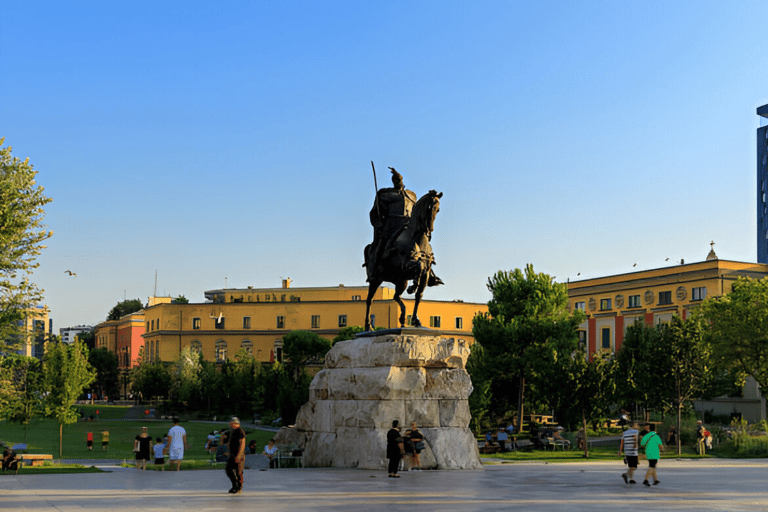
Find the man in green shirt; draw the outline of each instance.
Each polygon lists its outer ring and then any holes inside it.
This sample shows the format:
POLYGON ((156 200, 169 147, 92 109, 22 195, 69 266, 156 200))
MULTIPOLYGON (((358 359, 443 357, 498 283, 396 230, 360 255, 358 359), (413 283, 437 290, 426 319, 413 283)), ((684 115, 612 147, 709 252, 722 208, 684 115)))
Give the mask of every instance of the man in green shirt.
POLYGON ((649 465, 643 484, 650 487, 649 479, 648 481, 649 476, 653 476, 654 481, 653 485, 656 485, 660 483, 657 477, 656 468, 657 463, 660 456, 660 452, 663 448, 663 444, 661 438, 655 431, 655 424, 648 424, 649 433, 644 436, 641 441, 641 446, 645 448, 646 457, 647 457, 649 465))

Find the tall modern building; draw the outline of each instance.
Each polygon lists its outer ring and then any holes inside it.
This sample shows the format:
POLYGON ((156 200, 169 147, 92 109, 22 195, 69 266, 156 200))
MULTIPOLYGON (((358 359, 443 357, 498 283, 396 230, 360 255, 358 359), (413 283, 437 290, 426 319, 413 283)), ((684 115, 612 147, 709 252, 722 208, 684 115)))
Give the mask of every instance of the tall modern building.
POLYGON ((756 184, 757 198, 757 263, 768 263, 768 148, 768 104, 757 108, 757 114, 761 117, 760 122, 760 126, 757 130, 757 180, 756 184))

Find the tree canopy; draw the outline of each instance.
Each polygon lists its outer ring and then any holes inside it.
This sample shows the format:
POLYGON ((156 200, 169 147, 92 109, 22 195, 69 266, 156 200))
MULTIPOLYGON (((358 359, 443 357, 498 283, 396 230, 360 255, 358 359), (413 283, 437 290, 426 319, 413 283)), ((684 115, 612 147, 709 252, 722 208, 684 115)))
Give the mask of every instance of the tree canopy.
POLYGON ((83 391, 96 377, 96 371, 87 360, 87 348, 77 339, 73 344, 47 342, 43 362, 43 376, 45 388, 48 393, 45 400, 45 410, 47 415, 55 418, 60 423, 60 458, 62 454, 63 425, 77 422, 77 415, 73 405, 83 391))
POLYGON ((302 367, 310 360, 323 357, 331 347, 331 342, 315 333, 308 331, 296 330, 290 332, 283 337, 283 351, 285 358, 289 360, 291 365, 297 367, 302 367))
POLYGON ((133 299, 131 300, 125 300, 119 303, 110 310, 107 317, 107 321, 117 320, 126 315, 143 309, 143 303, 138 299, 133 299))
POLYGON ((709 327, 705 335, 713 360, 726 368, 751 375, 760 385, 762 389, 768 389, 768 277, 758 280, 742 277, 733 283, 731 292, 719 297, 707 298, 700 307, 701 312, 705 319, 709 321, 709 327))
MULTIPOLYGON (((52 232, 45 229, 42 223, 44 215, 43 207, 52 200, 45 196, 43 187, 36 184, 35 177, 37 173, 27 159, 23 160, 12 156, 12 147, 0 147, 0 350, 18 344, 20 332, 19 327, 26 313, 42 300, 42 291, 29 280, 32 272, 38 265, 36 258, 44 247, 43 242, 51 236, 52 232)), ((4 139, 0 137, 0 146, 4 143, 4 139)))
POLYGON ((558 359, 571 356, 579 344, 576 329, 585 317, 583 311, 577 310, 572 313, 568 312, 568 293, 566 284, 557 283, 547 274, 534 272, 533 266, 528 264, 524 271, 517 269, 510 272, 500 271, 489 279, 487 286, 494 296, 488 303, 488 312, 477 316, 473 320, 473 334, 486 352, 485 361, 492 366, 496 378, 516 377, 519 381, 518 392, 518 429, 522 426, 526 382, 535 379, 547 378, 547 373, 556 370, 558 359))

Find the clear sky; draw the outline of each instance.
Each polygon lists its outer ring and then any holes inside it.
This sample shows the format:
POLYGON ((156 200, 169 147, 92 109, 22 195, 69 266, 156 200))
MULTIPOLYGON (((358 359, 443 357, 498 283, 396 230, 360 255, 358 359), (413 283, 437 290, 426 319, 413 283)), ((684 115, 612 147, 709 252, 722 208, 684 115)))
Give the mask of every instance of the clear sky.
POLYGON ((489 275, 530 264, 561 282, 706 259, 712 239, 720 259, 756 260, 756 108, 768 102, 768 1, 589 1, 487 2, 421 1, 67 2, 6 0, 0 25, 0 135, 19 158, 29 157, 49 198, 45 222, 54 232, 33 279, 44 289, 55 328, 102 322, 111 308, 124 298, 147 300, 157 282, 158 295, 184 295, 194 302, 204 302, 203 291, 225 287, 277 287, 290 276, 294 287, 366 284, 361 252, 373 235, 367 216, 375 193, 369 161, 376 163, 379 187, 390 184, 387 167, 395 166, 418 197, 432 189, 444 192, 432 242, 444 286, 427 290, 425 298, 487 302, 489 275))

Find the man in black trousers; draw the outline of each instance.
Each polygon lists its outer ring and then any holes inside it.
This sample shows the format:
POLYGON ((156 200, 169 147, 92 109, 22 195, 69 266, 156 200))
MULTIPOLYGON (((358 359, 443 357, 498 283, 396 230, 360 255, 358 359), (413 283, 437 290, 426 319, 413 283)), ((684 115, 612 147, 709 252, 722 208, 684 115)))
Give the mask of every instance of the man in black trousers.
POLYGON ((229 457, 226 464, 225 471, 232 483, 232 487, 228 492, 236 495, 242 491, 243 481, 243 475, 245 460, 245 433, 240 427, 240 420, 236 417, 232 417, 229 424, 230 428, 228 444, 229 450, 229 457))
POLYGON ((404 442, 399 430, 399 424, 398 420, 393 420, 392 427, 387 434, 387 457, 389 460, 388 473, 388 477, 393 478, 401 478, 398 474, 398 469, 399 463, 404 453, 404 442))

